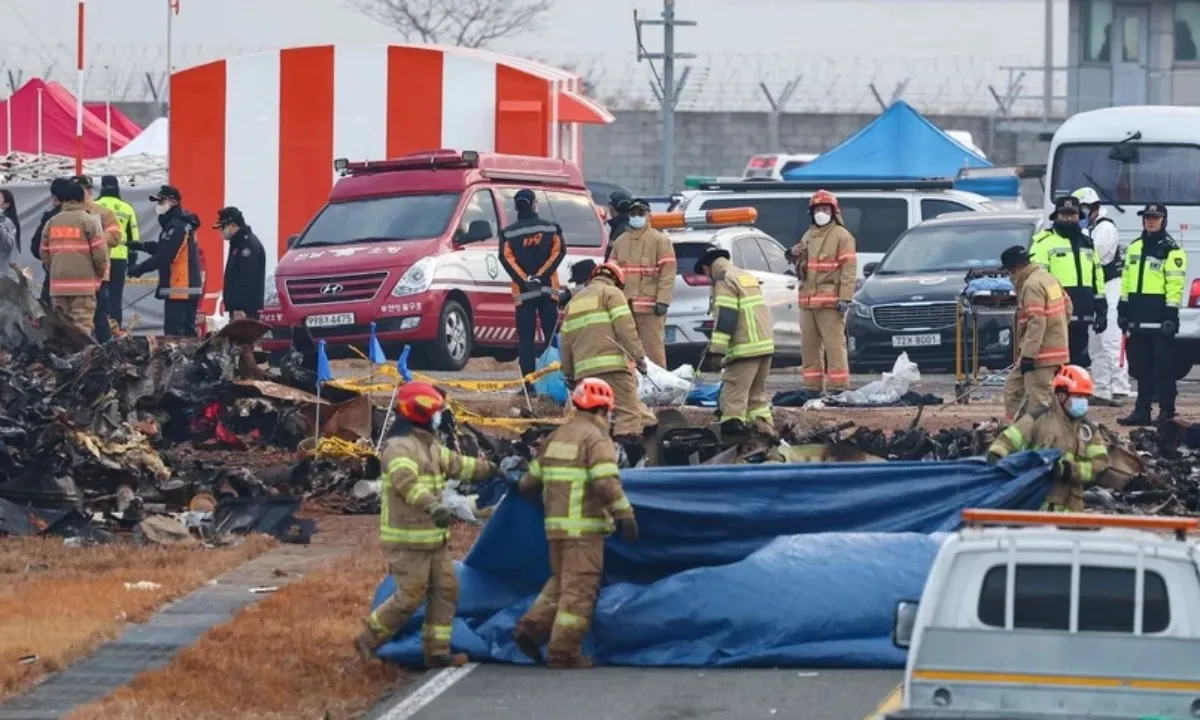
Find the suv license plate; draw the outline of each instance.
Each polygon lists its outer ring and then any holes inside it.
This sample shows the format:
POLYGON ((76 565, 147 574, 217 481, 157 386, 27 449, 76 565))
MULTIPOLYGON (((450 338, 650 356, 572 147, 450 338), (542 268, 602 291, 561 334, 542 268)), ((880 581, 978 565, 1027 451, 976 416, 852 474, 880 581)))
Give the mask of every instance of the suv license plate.
POLYGON ((892 341, 893 347, 901 348, 904 347, 918 347, 937 346, 941 345, 941 338, 940 334, 924 334, 920 335, 896 335, 892 337, 892 341))
POLYGON ((306 326, 312 328, 323 328, 350 325, 355 324, 355 317, 353 313, 340 313, 338 314, 316 315, 307 317, 305 321, 306 326))
POLYGON ((665 329, 664 334, 664 342, 669 344, 676 342, 676 328, 670 327, 665 329))

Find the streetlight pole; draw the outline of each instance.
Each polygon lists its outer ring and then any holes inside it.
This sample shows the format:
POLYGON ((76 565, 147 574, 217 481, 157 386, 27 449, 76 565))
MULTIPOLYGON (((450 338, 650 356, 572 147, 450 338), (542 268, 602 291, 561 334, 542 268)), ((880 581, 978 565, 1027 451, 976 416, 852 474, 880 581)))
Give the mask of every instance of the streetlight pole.
POLYGON ((672 190, 674 167, 675 109, 678 101, 675 71, 675 60, 696 58, 692 53, 676 53, 675 48, 675 27, 695 27, 697 22, 675 19, 675 0, 663 0, 662 20, 639 20, 636 11, 634 15, 638 46, 637 60, 663 60, 663 74, 659 88, 662 112, 663 137, 662 142, 662 170, 660 190, 663 195, 669 195, 672 190), (647 53, 642 43, 642 27, 646 25, 662 26, 664 34, 663 53, 647 53))
POLYGON ((1053 112, 1053 86, 1054 50, 1054 0, 1044 0, 1045 27, 1044 40, 1044 86, 1043 91, 1044 117, 1047 121, 1051 119, 1053 112))
POLYGON ((84 103, 85 82, 84 77, 85 57, 84 53, 85 33, 85 0, 78 0, 77 13, 77 96, 75 175, 83 175, 83 155, 84 103))

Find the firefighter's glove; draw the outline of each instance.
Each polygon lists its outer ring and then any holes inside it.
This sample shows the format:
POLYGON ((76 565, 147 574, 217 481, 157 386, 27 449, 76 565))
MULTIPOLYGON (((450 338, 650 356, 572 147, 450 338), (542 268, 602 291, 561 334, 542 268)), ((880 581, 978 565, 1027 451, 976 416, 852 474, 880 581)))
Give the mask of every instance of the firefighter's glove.
POLYGON ((140 264, 138 264, 128 269, 127 273, 128 277, 136 278, 140 277, 146 273, 146 269, 140 264))
POLYGON ((542 288, 542 281, 538 278, 534 277, 527 280, 526 285, 526 292, 535 293, 540 293, 542 288))
POLYGON ((565 289, 560 291, 558 301, 560 307, 566 307, 569 303, 571 299, 572 293, 570 289, 565 289))
POLYGON ((669 308, 668 304, 664 303, 656 303, 654 307, 654 314, 657 316, 662 317, 667 315, 669 308))
POLYGON ((1123 301, 1118 303, 1117 310, 1117 324, 1122 333, 1127 333, 1130 325, 1127 312, 1127 303, 1123 301))
POLYGON ((452 512, 450 508, 440 502, 436 502, 430 507, 429 512, 435 524, 439 528, 448 528, 452 517, 452 512))
POLYGON ((850 301, 844 300, 838 300, 836 304, 836 308, 838 313, 844 315, 848 312, 851 306, 850 301))
POLYGON ((639 538, 639 529, 635 518, 631 516, 626 518, 617 518, 616 523, 621 535, 621 539, 626 542, 631 543, 637 542, 639 538))
POLYGON ((1174 338, 1178 331, 1178 323, 1172 320, 1166 320, 1162 322, 1161 331, 1164 336, 1170 338, 1174 338))
POLYGON ((1000 462, 1003 458, 998 454, 994 452, 988 452, 986 455, 986 462, 990 465, 994 465, 1000 462))
POLYGON ((639 373, 645 376, 648 372, 648 366, 646 358, 642 358, 636 361, 636 367, 639 373))
POLYGON ((1020 360, 1019 369, 1022 374, 1031 373, 1035 370, 1035 362, 1032 358, 1022 357, 1020 360))
POLYGON ((723 362, 723 356, 710 353, 711 354, 706 355, 701 369, 702 372, 719 372, 722 368, 723 362))
POLYGON ((1094 332, 1097 334, 1101 334, 1105 332, 1108 326, 1107 314, 1097 314, 1093 326, 1094 332))

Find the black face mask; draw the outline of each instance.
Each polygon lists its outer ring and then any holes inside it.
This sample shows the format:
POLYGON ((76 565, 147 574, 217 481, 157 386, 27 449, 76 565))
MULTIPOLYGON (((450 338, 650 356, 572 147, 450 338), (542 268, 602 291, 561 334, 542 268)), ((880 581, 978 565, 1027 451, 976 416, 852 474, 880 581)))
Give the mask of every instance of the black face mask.
POLYGON ((1055 221, 1053 226, 1056 233, 1066 238, 1071 239, 1077 238, 1082 235, 1082 231, 1077 222, 1055 221))

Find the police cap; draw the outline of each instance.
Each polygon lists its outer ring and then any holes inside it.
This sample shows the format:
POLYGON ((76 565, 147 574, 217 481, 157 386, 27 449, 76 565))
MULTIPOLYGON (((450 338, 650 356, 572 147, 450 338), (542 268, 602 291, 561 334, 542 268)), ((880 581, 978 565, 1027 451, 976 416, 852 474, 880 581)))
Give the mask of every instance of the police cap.
POLYGON ((1160 203, 1149 203, 1143 209, 1138 212, 1138 215, 1144 217, 1167 217, 1167 210, 1166 206, 1160 203))
POLYGON ((152 202, 158 202, 162 200, 173 200, 180 203, 182 198, 180 192, 176 187, 169 185, 162 185, 157 193, 151 195, 149 198, 152 202))
POLYGON ((536 201, 536 195, 533 190, 527 188, 519 190, 515 195, 514 200, 517 207, 531 208, 536 201))
POLYGON ((1027 248, 1020 245, 1014 245, 1003 251, 1000 258, 1002 267, 1007 270, 1012 270, 1030 263, 1030 257, 1027 248))
POLYGON ((1062 211, 1072 212, 1076 214, 1081 214, 1081 203, 1079 199, 1070 195, 1066 195, 1056 199, 1054 204, 1055 208, 1053 214, 1050 216, 1053 220, 1057 214, 1062 211))
POLYGON ((623 189, 619 189, 612 192, 609 196, 609 205, 619 212, 627 212, 629 202, 633 199, 631 194, 627 191, 623 189))
POLYGON ((628 206, 629 213, 635 210, 641 210, 645 212, 650 212, 650 205, 647 200, 640 198, 634 198, 629 201, 628 206))
POLYGON ((230 206, 222 209, 218 211, 218 219, 212 226, 213 229, 218 229, 229 224, 235 224, 241 227, 245 227, 245 221, 241 212, 238 208, 230 206))

